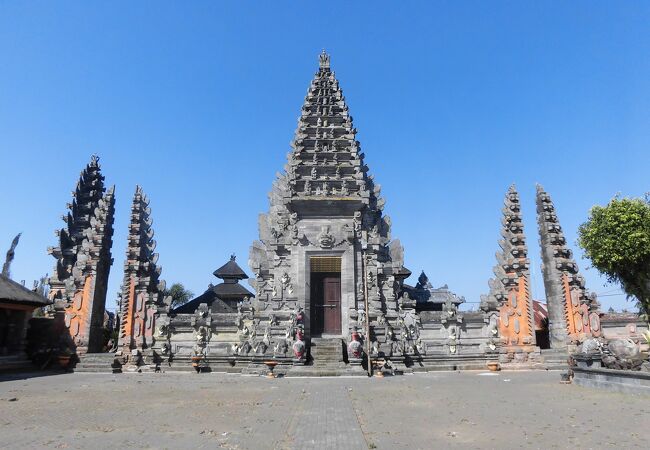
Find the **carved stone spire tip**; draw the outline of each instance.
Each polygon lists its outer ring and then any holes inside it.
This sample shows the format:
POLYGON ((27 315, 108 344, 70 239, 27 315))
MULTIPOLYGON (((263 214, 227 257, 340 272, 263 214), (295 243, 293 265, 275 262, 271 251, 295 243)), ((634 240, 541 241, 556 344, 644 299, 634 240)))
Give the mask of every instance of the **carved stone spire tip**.
POLYGON ((324 48, 319 56, 319 64, 320 68, 325 69, 329 69, 330 67, 330 55, 328 55, 324 48))

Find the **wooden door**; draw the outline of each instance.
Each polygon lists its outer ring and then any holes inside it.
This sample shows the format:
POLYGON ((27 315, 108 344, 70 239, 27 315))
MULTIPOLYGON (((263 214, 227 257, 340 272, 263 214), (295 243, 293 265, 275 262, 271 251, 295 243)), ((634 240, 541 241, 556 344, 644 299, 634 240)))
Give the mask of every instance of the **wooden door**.
POLYGON ((323 278, 323 305, 324 309, 323 316, 323 333, 328 334, 341 334, 341 283, 340 276, 327 276, 323 278))
POLYGON ((340 273, 312 273, 311 280, 311 332, 312 336, 318 336, 322 334, 341 334, 341 294, 340 273))
POLYGON ((313 273, 311 277, 311 332, 312 336, 318 336, 323 333, 324 315, 324 304, 323 281, 321 274, 313 273))

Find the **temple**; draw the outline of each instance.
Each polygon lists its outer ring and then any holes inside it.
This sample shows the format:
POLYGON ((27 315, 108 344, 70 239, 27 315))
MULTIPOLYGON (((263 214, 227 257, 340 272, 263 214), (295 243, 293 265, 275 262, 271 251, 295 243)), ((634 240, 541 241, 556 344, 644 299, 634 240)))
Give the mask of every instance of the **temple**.
POLYGON ((57 261, 49 281, 50 289, 49 298, 54 301, 55 314, 58 318, 58 325, 65 328, 67 347, 76 354, 101 352, 104 341, 104 318, 108 278, 112 259, 111 253, 113 229, 114 201, 114 186, 107 190, 104 186, 104 177, 101 173, 98 156, 93 156, 90 162, 82 172, 73 195, 73 200, 68 205, 68 213, 61 217, 67 226, 56 232, 59 242, 56 247, 51 247, 47 250, 57 261))
POLYGON ((256 292, 252 305, 263 317, 274 316, 279 328, 270 332, 270 336, 289 334, 289 345, 295 344, 298 335, 309 343, 313 340, 327 338, 349 340, 353 334, 361 340, 371 339, 375 353, 396 354, 399 342, 407 337, 397 322, 408 312, 415 312, 411 303, 400 306, 399 290, 402 281, 411 274, 403 265, 403 250, 398 240, 391 240, 389 218, 383 214, 384 201, 380 196, 380 187, 369 173, 344 97, 334 73, 330 68, 330 56, 324 53, 320 57, 320 66, 308 90, 284 173, 279 175, 272 188, 269 213, 261 215, 259 221, 260 240, 252 244, 249 262, 255 276, 252 284, 256 292), (283 330, 290 318, 304 311, 304 321, 299 329, 283 330))
MULTIPOLYGON (((138 185, 131 208, 122 289, 119 298, 119 332, 111 353, 97 354, 105 347, 110 328, 103 324, 107 277, 111 262, 114 189, 105 190, 97 156, 93 158, 82 174, 59 237, 59 245, 49 251, 57 260, 55 272, 49 280, 59 326, 56 345, 81 356, 76 370, 98 370, 110 363, 113 371, 206 371, 265 374, 270 363, 283 376, 365 375, 375 372, 398 374, 417 371, 504 368, 565 368, 568 355, 589 338, 602 336, 597 300, 589 296, 564 238, 550 197, 538 185, 537 208, 547 306, 533 300, 530 293, 530 265, 519 196, 513 185, 507 191, 502 209, 499 246, 489 290, 475 310, 460 310, 465 298, 450 291, 446 284, 436 289, 423 270, 414 287, 404 282, 412 273, 404 265, 404 248, 391 234, 391 223, 380 188, 366 164, 347 103, 331 66, 330 56, 323 51, 303 103, 286 164, 271 186, 268 211, 258 217, 259 238, 250 245, 248 274, 233 256, 212 273, 222 282, 209 285, 205 292, 181 306, 173 307, 160 275, 148 198, 138 185), (548 332, 542 328, 548 311, 548 332), (250 284, 250 290, 240 283, 246 279, 250 284)), ((625 327, 617 322, 617 333, 625 333, 625 327)))

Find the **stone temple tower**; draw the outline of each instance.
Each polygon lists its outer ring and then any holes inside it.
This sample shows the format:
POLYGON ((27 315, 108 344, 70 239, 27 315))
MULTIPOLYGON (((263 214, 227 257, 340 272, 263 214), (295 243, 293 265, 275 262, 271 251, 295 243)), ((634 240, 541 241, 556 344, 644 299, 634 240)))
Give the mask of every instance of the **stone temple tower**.
POLYGON ((270 212, 259 216, 259 240, 252 244, 249 263, 255 275, 251 283, 256 292, 254 307, 260 315, 272 314, 275 321, 292 311, 298 311, 304 319, 304 332, 307 343, 316 336, 367 340, 368 324, 371 331, 372 352, 398 356, 408 335, 407 326, 415 327, 411 301, 398 299, 401 283, 411 273, 403 267, 403 250, 398 240, 391 241, 389 217, 383 215, 384 201, 380 196, 380 186, 375 183, 366 166, 346 102, 334 73, 330 67, 330 56, 324 52, 320 55, 319 68, 308 90, 284 173, 278 175, 270 192, 270 212))
POLYGON ((56 232, 59 241, 58 246, 48 248, 48 252, 56 258, 56 265, 49 281, 50 287, 49 297, 54 301, 55 314, 64 337, 62 344, 67 346, 78 354, 100 352, 103 344, 104 335, 103 328, 108 277, 112 260, 111 252, 113 229, 114 203, 114 186, 107 190, 104 186, 104 176, 100 173, 99 157, 93 156, 90 162, 82 172, 73 195, 73 202, 68 204, 68 213, 62 217, 67 226, 56 232))

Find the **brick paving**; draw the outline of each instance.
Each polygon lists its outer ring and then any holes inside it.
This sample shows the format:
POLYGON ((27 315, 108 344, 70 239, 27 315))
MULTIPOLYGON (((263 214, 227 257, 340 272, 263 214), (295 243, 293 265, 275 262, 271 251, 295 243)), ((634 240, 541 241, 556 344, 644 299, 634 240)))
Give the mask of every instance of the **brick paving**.
POLYGON ((650 448, 650 397, 626 395, 559 384, 559 372, 503 372, 495 375, 478 372, 446 372, 378 379, 338 378, 316 379, 271 379, 219 374, 71 374, 0 381, 0 448, 187 448, 281 449, 506 448, 650 448))

